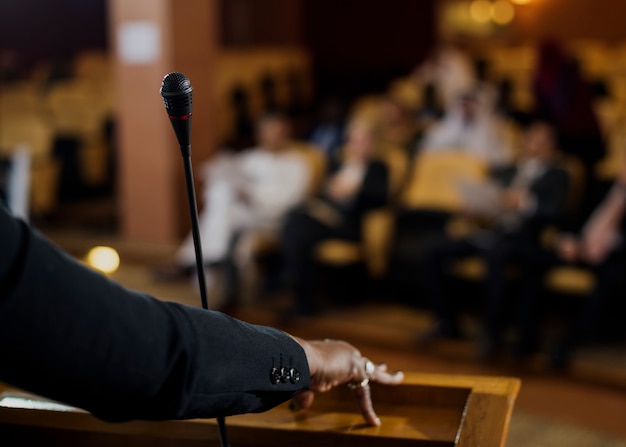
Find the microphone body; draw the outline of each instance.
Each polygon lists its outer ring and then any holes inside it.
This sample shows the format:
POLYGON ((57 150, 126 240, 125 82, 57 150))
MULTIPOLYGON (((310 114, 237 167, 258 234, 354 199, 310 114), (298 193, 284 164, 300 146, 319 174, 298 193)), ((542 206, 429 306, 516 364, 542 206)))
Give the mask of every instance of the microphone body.
POLYGON ((165 76, 163 80, 160 92, 169 118, 180 146, 183 157, 191 156, 191 136, 192 114, 193 105, 192 98, 192 93, 193 89, 189 79, 183 74, 176 71, 165 76))

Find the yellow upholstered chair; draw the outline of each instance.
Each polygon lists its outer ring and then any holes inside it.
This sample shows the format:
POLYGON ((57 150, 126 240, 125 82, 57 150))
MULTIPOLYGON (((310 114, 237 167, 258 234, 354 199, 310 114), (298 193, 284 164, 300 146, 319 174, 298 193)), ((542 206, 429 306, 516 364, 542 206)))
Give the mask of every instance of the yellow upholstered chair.
POLYGON ((57 161, 52 156, 53 131, 47 121, 38 113, 16 115, 4 115, 0 121, 0 156, 10 157, 14 149, 24 146, 29 151, 31 161, 30 184, 30 209, 33 214, 45 214, 51 212, 56 205, 57 196, 56 195, 60 168, 57 161))
POLYGON ((460 179, 479 181, 485 178, 487 173, 487 165, 479 158, 454 149, 445 151, 429 152, 420 153, 415 159, 409 174, 409 180, 400 197, 400 205, 407 209, 425 209, 449 212, 456 212, 461 210, 462 206, 461 198, 458 192, 456 182, 460 179))
POLYGON ((45 106, 51 124, 57 136, 72 137, 78 140, 81 148, 78 156, 81 166, 81 172, 86 182, 92 185, 98 185, 106 180, 108 174, 107 167, 108 147, 105 140, 104 130, 106 121, 112 112, 112 106, 111 93, 106 82, 100 80, 85 78, 79 78, 56 83, 51 89, 45 99, 45 106))
POLYGON ((325 157, 321 149, 307 142, 295 141, 292 145, 292 150, 298 155, 303 157, 310 169, 311 179, 310 177, 309 195, 313 195, 319 191, 326 169, 326 162, 325 157))
MULTIPOLYGON (((445 230, 453 237, 461 237, 472 231, 474 227, 471 221, 457 214, 463 210, 462 201, 457 188, 457 180, 462 179, 470 181, 480 181, 485 179, 489 168, 482 159, 452 148, 450 150, 420 153, 415 159, 411 168, 409 180, 400 197, 400 204, 404 209, 438 211, 452 214, 445 230)), ((453 268, 453 274, 470 279, 474 279, 483 275, 484 268, 479 259, 471 259, 456 262, 453 268)))
MULTIPOLYGON (((435 161, 430 160, 431 155, 425 157, 426 162, 422 162, 415 175, 422 175, 421 181, 416 185, 411 186, 416 189, 412 191, 407 190, 405 199, 415 206, 454 212, 459 211, 460 201, 454 190, 450 189, 450 180, 459 175, 465 175, 471 178, 478 179, 485 175, 486 169, 478 163, 465 161, 460 157, 452 161, 445 161, 448 155, 434 156, 435 161), (432 175, 438 171, 441 176, 432 175)), ((560 266, 550 270, 546 277, 546 287, 555 292, 570 294, 584 294, 589 292, 595 283, 595 279, 592 273, 586 269, 567 266, 560 266)), ((570 188, 568 196, 567 213, 575 213, 584 187, 584 168, 576 158, 569 156, 562 156, 561 164, 570 176, 570 188)), ((455 262, 452 266, 451 274, 468 280, 479 281, 483 279, 486 272, 483 260, 479 257, 471 257, 455 262)), ((462 218, 452 218, 447 227, 447 231, 451 236, 462 237, 473 230, 472 224, 462 218)), ((548 228, 543 235, 544 245, 551 245, 557 235, 553 228, 548 228)))

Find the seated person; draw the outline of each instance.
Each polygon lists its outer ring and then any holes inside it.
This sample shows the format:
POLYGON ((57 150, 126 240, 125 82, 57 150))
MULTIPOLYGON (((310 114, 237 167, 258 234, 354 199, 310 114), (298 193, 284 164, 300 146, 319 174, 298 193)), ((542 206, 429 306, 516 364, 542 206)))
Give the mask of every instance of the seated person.
POLYGON ((419 146, 418 151, 445 151, 456 150, 466 152, 475 155, 490 165, 502 165, 510 161, 512 151, 504 135, 503 123, 490 106, 481 103, 480 98, 476 92, 468 92, 461 95, 438 123, 430 126, 426 131, 419 146))
POLYGON ((369 211, 385 205, 389 198, 389 175, 387 166, 376 158, 380 143, 378 130, 372 122, 365 120, 357 120, 350 123, 347 130, 347 140, 338 162, 330 165, 319 194, 291 212, 287 217, 281 235, 281 242, 285 264, 287 280, 294 288, 296 303, 294 314, 305 315, 312 314, 315 310, 313 299, 314 269, 314 249, 323 240, 334 238, 356 241, 361 239, 361 228, 363 216, 369 211))
POLYGON ((575 348, 600 337, 612 337, 617 326, 621 326, 621 321, 608 321, 611 316, 611 299, 615 297, 615 286, 622 280, 626 264, 626 248, 624 242, 626 227, 626 164, 624 164, 620 174, 603 200, 595 209, 578 234, 564 234, 557 243, 553 264, 563 263, 588 267, 595 275, 595 285, 590 294, 585 299, 575 318, 571 322, 566 332, 551 354, 551 366, 556 369, 561 369, 566 367, 575 348))
POLYGON ((330 98, 324 101, 320 108, 318 121, 312 130, 309 139, 310 143, 320 148, 325 155, 325 158, 330 161, 335 160, 344 141, 345 131, 345 108, 341 100, 330 98))
POLYGON ((444 290, 446 268, 449 262, 476 255, 483 256, 487 266, 486 280, 487 294, 486 337, 481 346, 481 355, 488 357, 492 355, 499 341, 502 317, 501 312, 506 298, 505 294, 507 282, 506 274, 508 266, 519 259, 532 256, 541 246, 541 234, 546 227, 559 221, 564 211, 569 185, 569 177, 566 171, 558 166, 559 153, 553 128, 545 122, 535 122, 527 131, 520 160, 514 165, 493 170, 491 175, 500 187, 492 205, 496 211, 491 216, 495 221, 489 228, 460 239, 446 239, 432 249, 427 262, 427 275, 433 309, 437 318, 435 326, 425 335, 424 342, 441 337, 454 337, 459 335, 456 319, 456 313, 451 299, 445 295, 444 290))
POLYGON ((403 149, 409 155, 414 149, 419 139, 418 129, 413 116, 411 109, 400 99, 395 98, 391 95, 386 95, 382 101, 380 115, 381 137, 383 143, 389 146, 403 149))
MULTIPOLYGON (((258 122, 256 132, 258 146, 234 155, 219 155, 205 167, 204 198, 204 208, 200 216, 200 231, 205 265, 213 265, 225 262, 232 264, 237 240, 245 233, 258 232, 274 234, 279 230, 285 213, 305 198, 310 181, 310 173, 305 159, 291 150, 289 123, 286 118, 278 115, 266 115, 258 122)), ((189 234, 177 252, 174 272, 193 272, 195 268, 195 254, 192 235, 189 234)))

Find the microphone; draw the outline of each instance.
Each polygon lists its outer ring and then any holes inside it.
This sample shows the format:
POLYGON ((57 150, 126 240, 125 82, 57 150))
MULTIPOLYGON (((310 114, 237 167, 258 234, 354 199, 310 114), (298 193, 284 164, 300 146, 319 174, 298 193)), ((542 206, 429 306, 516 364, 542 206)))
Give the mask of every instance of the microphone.
POLYGON ((191 134, 192 112, 193 107, 192 100, 192 93, 193 89, 190 81, 185 75, 179 72, 173 72, 168 74, 164 77, 160 91, 169 118, 172 125, 181 149, 183 156, 191 156, 191 134))
MULTIPOLYGON (((186 187, 192 228, 192 234, 194 245, 198 280, 203 308, 209 310, 208 303, 204 266, 199 228, 199 222, 191 158, 191 137, 192 97, 193 88, 187 76, 179 72, 173 72, 166 75, 163 79, 160 91, 169 118, 179 143, 182 155, 185 172, 186 187)), ((224 417, 217 418, 220 443, 222 447, 230 447, 224 417)))

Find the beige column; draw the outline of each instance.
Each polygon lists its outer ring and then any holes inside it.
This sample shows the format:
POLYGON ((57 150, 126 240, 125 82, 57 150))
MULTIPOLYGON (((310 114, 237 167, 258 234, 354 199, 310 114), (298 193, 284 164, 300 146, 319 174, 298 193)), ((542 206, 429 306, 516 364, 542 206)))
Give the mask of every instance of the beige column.
POLYGON ((217 0, 109 0, 110 33, 114 71, 114 93, 118 131, 118 189, 120 228, 123 237, 131 240, 176 243, 189 227, 189 221, 184 189, 182 163, 176 140, 166 115, 159 91, 163 76, 172 71, 181 71, 189 77, 194 87, 194 106, 192 148, 195 167, 214 150, 214 133, 211 126, 214 111, 211 87, 217 54, 217 0))

